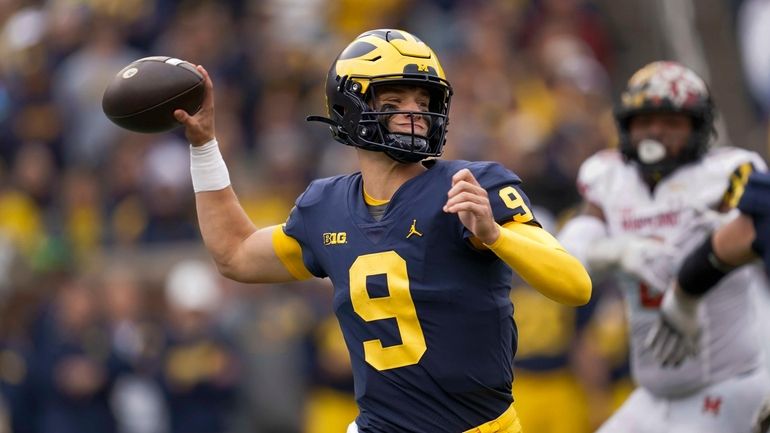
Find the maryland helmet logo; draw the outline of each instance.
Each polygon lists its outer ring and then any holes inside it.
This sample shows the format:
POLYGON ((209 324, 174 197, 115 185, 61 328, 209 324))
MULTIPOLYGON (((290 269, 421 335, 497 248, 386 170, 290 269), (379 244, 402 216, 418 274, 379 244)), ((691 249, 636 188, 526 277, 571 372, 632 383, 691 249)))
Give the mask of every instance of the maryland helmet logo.
POLYGON ((709 98, 708 88, 703 80, 691 70, 675 62, 667 61, 660 61, 649 64, 635 73, 629 80, 627 88, 622 97, 624 106, 630 109, 645 106, 650 107, 665 107, 674 111, 685 111, 689 108, 697 108, 709 98))

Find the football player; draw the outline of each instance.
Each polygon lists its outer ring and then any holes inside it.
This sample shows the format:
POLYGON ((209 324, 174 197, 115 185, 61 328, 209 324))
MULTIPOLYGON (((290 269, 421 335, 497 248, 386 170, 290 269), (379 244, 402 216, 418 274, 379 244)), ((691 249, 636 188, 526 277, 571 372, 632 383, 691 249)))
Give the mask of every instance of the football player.
POLYGON ((698 350, 697 339, 700 331, 696 314, 701 298, 727 275, 734 270, 761 257, 764 262, 766 272, 770 273, 770 203, 770 174, 757 172, 751 175, 738 205, 741 214, 716 230, 687 256, 678 272, 675 286, 666 292, 662 305, 660 321, 650 334, 647 343, 661 361, 667 364, 677 364, 698 350))
MULTIPOLYGON (((732 271, 759 258, 763 260, 766 272, 770 275, 770 174, 757 172, 751 175, 738 205, 741 214, 733 220, 718 228, 687 256, 678 272, 675 286, 666 291, 661 308, 661 317, 648 336, 646 343, 659 359, 666 364, 679 364, 685 357, 695 355, 699 350, 698 341, 701 331, 697 313, 702 297, 732 271)), ((770 431, 770 397, 768 397, 764 409, 756 418, 756 433, 770 431)))
POLYGON ((750 433, 763 400, 770 392, 770 380, 762 365, 755 316, 746 313, 752 309, 752 285, 768 286, 761 269, 746 267, 726 277, 703 300, 698 322, 702 330, 699 343, 703 349, 696 355, 671 364, 660 358, 660 350, 651 350, 648 340, 669 297, 663 298, 663 290, 674 280, 674 273, 684 256, 703 240, 735 202, 752 170, 767 168, 756 153, 732 147, 710 149, 709 144, 713 131, 714 106, 706 83, 691 70, 675 62, 654 62, 637 71, 630 79, 615 114, 620 134, 620 149, 601 151, 584 162, 579 172, 578 185, 585 200, 584 212, 566 225, 560 236, 564 245, 585 263, 593 275, 608 274, 616 276, 623 288, 629 309, 632 373, 639 386, 620 409, 599 429, 600 433, 730 432, 750 433))
POLYGON ((262 283, 329 277, 334 285, 334 307, 351 359, 359 414, 348 432, 519 432, 521 428, 511 402, 512 362, 517 339, 509 295, 513 269, 529 284, 554 300, 575 306, 588 302, 592 284, 583 266, 537 223, 517 176, 497 163, 440 160, 447 130, 452 89, 434 52, 415 36, 404 31, 383 29, 364 32, 333 61, 326 84, 328 118, 310 117, 327 123, 337 141, 356 148, 361 172, 314 181, 298 199, 285 224, 258 229, 247 219, 234 193, 215 138, 213 84, 203 68, 207 92, 202 110, 193 117, 180 110, 175 113, 191 144, 191 169, 201 231, 206 245, 223 275, 240 281, 262 283))

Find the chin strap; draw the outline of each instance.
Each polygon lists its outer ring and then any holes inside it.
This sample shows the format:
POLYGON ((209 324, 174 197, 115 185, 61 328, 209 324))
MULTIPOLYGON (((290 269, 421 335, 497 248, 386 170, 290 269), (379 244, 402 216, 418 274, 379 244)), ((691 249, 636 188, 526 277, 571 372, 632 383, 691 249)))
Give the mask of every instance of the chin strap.
POLYGON ((316 121, 314 122, 319 122, 327 124, 333 127, 340 128, 340 125, 336 122, 329 118, 321 116, 312 115, 306 117, 306 121, 311 122, 316 121))
POLYGON ((306 117, 306 121, 311 122, 319 122, 328 125, 334 139, 339 142, 347 145, 351 144, 347 133, 340 124, 333 120, 329 118, 321 116, 312 115, 306 117))

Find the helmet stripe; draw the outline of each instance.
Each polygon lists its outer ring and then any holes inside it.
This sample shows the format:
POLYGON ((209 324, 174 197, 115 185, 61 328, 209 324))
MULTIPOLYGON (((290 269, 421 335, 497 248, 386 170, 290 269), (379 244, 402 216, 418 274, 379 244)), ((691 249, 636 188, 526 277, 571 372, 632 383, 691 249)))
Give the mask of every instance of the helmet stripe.
POLYGON ((371 52, 377 48, 376 46, 370 43, 362 41, 357 41, 350 45, 340 54, 339 59, 344 60, 356 58, 363 56, 366 54, 371 52))

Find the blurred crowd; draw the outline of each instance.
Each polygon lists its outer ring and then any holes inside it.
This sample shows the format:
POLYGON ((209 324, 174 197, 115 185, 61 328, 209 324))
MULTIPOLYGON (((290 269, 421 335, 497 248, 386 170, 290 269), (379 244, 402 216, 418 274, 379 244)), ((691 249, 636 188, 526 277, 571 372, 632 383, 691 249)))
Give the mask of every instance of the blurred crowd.
MULTIPOLYGON (((327 128, 303 121, 308 114, 324 114, 324 79, 337 52, 362 31, 373 28, 402 28, 419 36, 437 52, 454 90, 446 156, 450 158, 499 161, 521 176, 539 220, 553 231, 580 199, 574 183, 579 164, 594 151, 616 144, 612 105, 622 48, 614 25, 597 2, 582 0, 78 0, 0 0, 0 432, 188 432, 341 432, 355 415, 348 361, 336 322, 331 321, 330 287, 323 281, 284 286, 247 287, 216 277, 202 247, 196 224, 187 145, 181 131, 149 135, 134 134, 111 124, 101 111, 101 94, 111 78, 133 59, 166 54, 205 66, 214 79, 217 103, 217 135, 239 199, 257 226, 284 222, 295 198, 313 178, 355 171, 355 153, 332 140, 327 128)), ((611 289, 584 309, 553 309, 553 314, 525 314, 550 308, 522 287, 514 292, 521 335, 518 375, 523 388, 530 377, 539 389, 552 382, 581 424, 564 432, 589 431, 612 410, 628 388, 622 308, 611 289), (540 337, 556 324, 550 340, 540 337)), ((770 111, 770 57, 763 45, 770 27, 770 2, 761 0, 733 1, 742 51, 752 56, 744 62, 757 125, 766 124, 770 111)))

